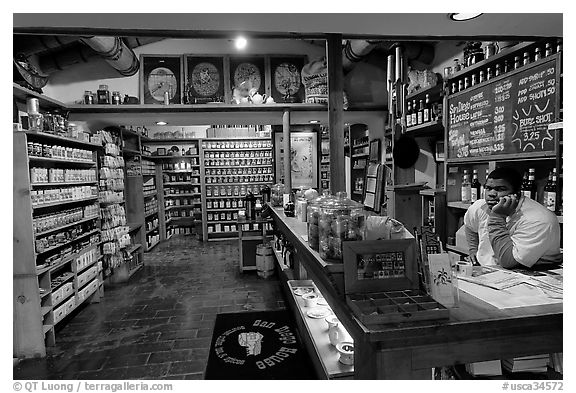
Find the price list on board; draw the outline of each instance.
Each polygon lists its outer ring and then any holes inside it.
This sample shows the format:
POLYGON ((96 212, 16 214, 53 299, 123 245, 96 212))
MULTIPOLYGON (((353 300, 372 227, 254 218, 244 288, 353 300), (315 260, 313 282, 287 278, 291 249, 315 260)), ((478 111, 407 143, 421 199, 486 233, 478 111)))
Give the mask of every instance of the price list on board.
POLYGON ((468 158, 520 153, 554 151, 554 136, 546 127, 555 120, 557 87, 556 62, 551 60, 487 84, 472 88, 448 100, 449 113, 448 126, 448 158, 468 158))

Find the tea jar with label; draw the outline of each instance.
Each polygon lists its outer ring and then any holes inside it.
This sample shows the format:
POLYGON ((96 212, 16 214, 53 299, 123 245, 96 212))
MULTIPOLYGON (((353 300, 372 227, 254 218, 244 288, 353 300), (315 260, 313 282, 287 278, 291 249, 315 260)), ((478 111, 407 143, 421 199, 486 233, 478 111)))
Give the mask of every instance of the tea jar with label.
POLYGON ((339 192, 335 199, 326 201, 322 203, 320 208, 319 231, 319 252, 321 259, 339 262, 342 262, 342 243, 345 241, 363 240, 365 229, 365 216, 363 210, 363 205, 354 201, 350 200, 345 192, 339 192))
POLYGON ((307 208, 307 222, 308 244, 313 250, 318 251, 319 247, 319 230, 320 208, 321 204, 327 201, 331 198, 334 198, 328 190, 324 190, 322 195, 309 201, 307 208))
POLYGON ((283 197, 285 190, 285 186, 281 183, 277 183, 271 187, 271 203, 273 207, 282 207, 283 205, 283 197))

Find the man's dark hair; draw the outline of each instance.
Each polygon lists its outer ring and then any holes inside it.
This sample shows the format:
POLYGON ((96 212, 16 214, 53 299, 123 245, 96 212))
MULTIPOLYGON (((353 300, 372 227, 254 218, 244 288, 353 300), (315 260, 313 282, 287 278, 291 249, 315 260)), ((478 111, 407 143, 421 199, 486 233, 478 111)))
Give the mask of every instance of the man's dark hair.
POLYGON ((519 172, 514 169, 510 167, 499 167, 491 172, 488 176, 488 178, 506 180, 512 187, 514 193, 520 191, 522 184, 523 179, 519 172))

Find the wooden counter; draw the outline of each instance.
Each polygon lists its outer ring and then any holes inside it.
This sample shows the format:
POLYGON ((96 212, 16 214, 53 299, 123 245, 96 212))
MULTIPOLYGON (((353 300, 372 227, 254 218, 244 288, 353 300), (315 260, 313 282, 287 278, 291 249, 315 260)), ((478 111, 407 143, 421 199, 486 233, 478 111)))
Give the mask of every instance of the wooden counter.
POLYGON ((461 290, 458 307, 450 309, 450 320, 441 322, 421 322, 384 325, 367 327, 355 318, 345 301, 344 291, 343 264, 325 262, 308 245, 306 240, 306 223, 285 216, 281 208, 273 208, 272 216, 278 228, 294 246, 296 254, 295 262, 304 266, 308 277, 295 277, 312 279, 344 326, 355 340, 355 379, 431 379, 431 367, 558 352, 563 352, 563 304, 556 304, 500 310, 482 302, 461 290))

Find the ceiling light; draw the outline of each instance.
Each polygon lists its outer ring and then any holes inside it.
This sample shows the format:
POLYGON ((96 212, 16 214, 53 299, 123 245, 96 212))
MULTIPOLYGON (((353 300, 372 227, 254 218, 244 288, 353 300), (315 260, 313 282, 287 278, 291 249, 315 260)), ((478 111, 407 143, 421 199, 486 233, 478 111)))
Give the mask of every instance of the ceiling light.
POLYGON ((309 123, 313 124, 317 124, 321 122, 318 120, 310 120, 309 123))
POLYGON ((236 48, 240 50, 245 49, 247 45, 247 41, 245 37, 240 36, 235 39, 235 44, 236 48))
POLYGON ((163 126, 168 124, 167 122, 163 121, 158 121, 157 120, 156 125, 163 126))
POLYGON ((465 21, 473 19, 478 17, 482 15, 484 13, 450 13, 449 16, 450 19, 456 21, 465 21))

